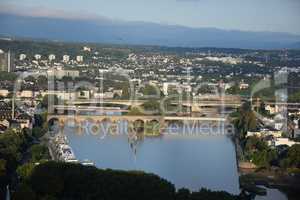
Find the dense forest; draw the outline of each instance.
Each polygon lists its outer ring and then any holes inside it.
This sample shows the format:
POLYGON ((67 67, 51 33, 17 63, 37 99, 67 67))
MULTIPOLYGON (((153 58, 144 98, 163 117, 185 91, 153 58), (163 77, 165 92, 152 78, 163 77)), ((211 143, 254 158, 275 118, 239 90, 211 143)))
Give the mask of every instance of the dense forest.
POLYGON ((240 196, 235 196, 225 192, 214 192, 206 189, 202 189, 197 192, 191 192, 186 189, 182 189, 176 190, 173 184, 155 175, 137 171, 121 171, 97 169, 98 168, 77 164, 73 164, 53 162, 48 162, 37 166, 36 166, 30 175, 26 177, 23 183, 13 195, 13 199, 18 200, 23 200, 25 196, 29 200, 42 199, 53 200, 57 199, 62 200, 90 200, 94 199, 101 200, 172 200, 226 200, 245 199, 240 196))

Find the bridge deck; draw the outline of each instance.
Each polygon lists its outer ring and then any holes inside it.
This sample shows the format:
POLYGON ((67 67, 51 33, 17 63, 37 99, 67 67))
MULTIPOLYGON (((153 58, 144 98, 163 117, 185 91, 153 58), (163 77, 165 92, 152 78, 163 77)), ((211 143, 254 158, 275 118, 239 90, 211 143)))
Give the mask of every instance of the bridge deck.
POLYGON ((100 120, 109 119, 114 121, 117 120, 127 120, 132 121, 139 120, 148 121, 154 120, 161 121, 159 120, 170 121, 214 121, 225 122, 227 118, 221 117, 196 117, 176 116, 134 116, 122 115, 118 116, 114 115, 111 116, 107 115, 96 116, 88 115, 48 115, 48 120, 56 118, 57 119, 67 120, 71 119, 76 120, 86 120, 90 119, 95 120, 100 120))

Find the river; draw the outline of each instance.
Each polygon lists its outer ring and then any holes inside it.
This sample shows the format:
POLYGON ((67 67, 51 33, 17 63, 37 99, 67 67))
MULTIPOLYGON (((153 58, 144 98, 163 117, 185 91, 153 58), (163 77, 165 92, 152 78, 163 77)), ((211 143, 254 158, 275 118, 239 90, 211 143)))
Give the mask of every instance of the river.
POLYGON ((140 170, 156 174, 175 184, 176 188, 180 188, 184 187, 195 191, 203 187, 213 190, 224 190, 233 194, 240 194, 239 185, 238 174, 234 144, 228 136, 224 135, 203 135, 193 136, 165 135, 161 137, 151 138, 145 138, 131 146, 126 135, 100 137, 99 135, 85 134, 77 134, 75 128, 69 127, 65 127, 64 131, 78 160, 88 159, 92 161, 100 168, 106 168, 128 170, 140 170))

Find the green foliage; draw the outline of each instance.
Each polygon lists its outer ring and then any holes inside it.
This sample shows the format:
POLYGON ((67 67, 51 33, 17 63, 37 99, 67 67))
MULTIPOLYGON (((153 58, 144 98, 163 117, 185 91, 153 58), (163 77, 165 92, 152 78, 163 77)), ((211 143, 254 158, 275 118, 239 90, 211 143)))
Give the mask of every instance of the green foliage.
POLYGON ((189 190, 184 188, 182 188, 178 190, 175 196, 175 200, 185 200, 190 199, 190 196, 191 194, 189 190))
POLYGON ((0 159, 0 196, 1 198, 1 193, 5 192, 1 189, 4 189, 5 188, 8 181, 7 177, 6 162, 7 164, 6 160, 2 159, 0 159))
POLYGON ((270 149, 266 143, 259 138, 254 136, 247 138, 246 143, 244 149, 245 158, 248 160, 250 160, 256 165, 260 167, 270 167, 278 158, 278 154, 275 149, 270 149))
POLYGON ((33 163, 26 163, 26 164, 19 166, 16 171, 19 177, 23 180, 29 179, 28 178, 32 173, 35 166, 35 164, 33 163))
POLYGON ((35 121, 34 126, 37 127, 41 127, 45 126, 45 124, 47 120, 47 113, 45 112, 41 114, 35 114, 34 117, 34 123, 35 121))
POLYGON ((2 134, 0 134, 0 157, 5 160, 6 160, 6 169, 10 172, 14 170, 17 166, 17 164, 21 161, 22 155, 26 146, 28 142, 22 133, 13 131, 14 130, 8 129, 2 134))
POLYGON ((285 168, 300 168, 300 144, 296 144, 292 146, 288 149, 288 151, 287 156, 281 162, 281 166, 285 168))
POLYGON ((149 136, 156 136, 160 135, 160 125, 158 121, 149 121, 151 122, 146 122, 145 127, 145 134, 149 136))
POLYGON ((293 94, 289 95, 288 100, 290 102, 300 102, 300 91, 297 92, 293 94))
POLYGON ((260 151, 268 149, 268 147, 266 143, 259 138, 254 136, 252 136, 247 138, 245 146, 245 150, 248 152, 253 151, 260 151))
POLYGON ((143 172, 129 171, 104 170, 93 167, 88 167, 77 164, 50 162, 42 164, 35 167, 32 174, 26 182, 26 184, 22 184, 13 195, 14 199, 18 200, 25 196, 31 199, 55 200, 58 199, 65 200, 70 199, 75 200, 79 200, 83 199, 88 200, 96 199, 119 200, 198 200, 235 200, 239 199, 238 197, 225 192, 213 192, 206 189, 202 189, 197 192, 191 192, 187 189, 180 189, 176 192, 174 185, 163 179, 153 174, 148 174, 143 172))
POLYGON ((269 112, 269 111, 266 110, 265 107, 266 106, 264 102, 262 101, 259 106, 258 109, 259 114, 260 114, 266 117, 270 117, 271 116, 269 112))
POLYGON ((1 71, 0 76, 0 81, 15 81, 17 77, 18 76, 14 73, 10 72, 1 71))
POLYGON ((31 146, 31 149, 30 147, 29 151, 31 155, 31 158, 32 162, 37 162, 41 160, 49 159, 50 157, 48 149, 46 146, 38 144, 31 146))
POLYGON ((37 81, 37 85, 40 87, 42 87, 46 89, 47 87, 48 89, 48 80, 46 76, 40 75, 39 77, 38 75, 37 81))
POLYGON ((158 97, 160 96, 160 92, 159 88, 153 85, 149 84, 145 85, 145 87, 141 89, 142 94, 146 96, 158 97))
POLYGON ((140 115, 144 115, 143 114, 140 110, 139 108, 135 107, 131 107, 130 111, 126 114, 129 115, 136 116, 140 115))
POLYGON ((189 199, 194 200, 230 200, 239 199, 239 198, 226 192, 220 192, 218 191, 214 192, 206 189, 202 189, 198 192, 192 192, 189 199))
POLYGON ((260 167, 270 167, 272 162, 278 158, 278 156, 275 150, 274 150, 268 149, 270 150, 265 150, 254 152, 253 157, 252 155, 252 160, 254 164, 260 167))
POLYGON ((121 99, 130 99, 130 86, 128 82, 125 82, 123 86, 122 87, 122 94, 121 99))
POLYGON ((172 199, 175 192, 175 189, 173 185, 153 174, 146 174, 142 172, 127 172, 123 171, 101 170, 94 167, 85 167, 80 165, 63 163, 47 162, 49 163, 42 164, 36 167, 29 181, 31 187, 40 199, 46 196, 51 196, 60 199, 107 199, 111 200, 118 199, 141 199, 145 200, 150 199, 163 199, 165 200, 172 199))
POLYGON ((5 190, 7 183, 8 185, 11 179, 11 175, 13 174, 17 167, 21 162, 23 156, 22 155, 25 151, 28 144, 29 143, 28 138, 26 135, 20 132, 16 132, 10 129, 9 129, 4 132, 5 133, 0 134, 0 188, 0 199, 4 193, 5 195, 5 190))
POLYGON ((47 109, 48 109, 48 106, 54 105, 58 105, 58 97, 55 95, 45 95, 42 100, 41 103, 41 107, 47 109))
POLYGON ((160 102, 155 100, 150 100, 146 102, 142 105, 145 111, 149 113, 149 114, 156 115, 161 113, 160 102))
POLYGON ((32 136, 37 139, 42 138, 40 137, 44 136, 47 131, 47 129, 39 127, 34 127, 32 130, 32 136))
POLYGON ((12 198, 12 199, 17 200, 24 200, 24 198, 25 198, 29 200, 38 200, 35 193, 31 187, 26 184, 21 184, 23 185, 20 185, 15 193, 13 193, 12 198))
POLYGON ((251 108, 251 105, 248 103, 244 103, 239 109, 237 113, 237 118, 234 123, 238 133, 239 133, 239 138, 243 140, 245 137, 247 132, 250 131, 255 131, 257 128, 257 120, 255 115, 251 108))

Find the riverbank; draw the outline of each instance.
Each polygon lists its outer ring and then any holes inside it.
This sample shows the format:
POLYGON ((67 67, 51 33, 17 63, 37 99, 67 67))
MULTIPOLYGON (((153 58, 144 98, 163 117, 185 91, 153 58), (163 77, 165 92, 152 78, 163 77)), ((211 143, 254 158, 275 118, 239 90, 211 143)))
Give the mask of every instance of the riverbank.
POLYGON ((297 200, 300 195, 300 174, 291 174, 285 171, 281 170, 270 170, 262 169, 264 170, 254 169, 239 169, 240 173, 239 180, 241 189, 249 190, 254 193, 262 195, 265 194, 260 186, 264 186, 268 188, 277 189, 284 193, 287 196, 289 200, 297 200))

